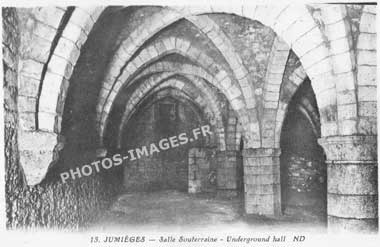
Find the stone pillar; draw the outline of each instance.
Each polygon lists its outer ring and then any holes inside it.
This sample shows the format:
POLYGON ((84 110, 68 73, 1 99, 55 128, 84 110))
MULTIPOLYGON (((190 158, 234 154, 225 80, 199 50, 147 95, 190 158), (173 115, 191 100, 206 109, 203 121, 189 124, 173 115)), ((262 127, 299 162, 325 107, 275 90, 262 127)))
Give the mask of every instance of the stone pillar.
POLYGON ((202 173, 201 168, 204 162, 203 163, 205 156, 205 152, 200 148, 192 148, 189 150, 188 157, 188 166, 189 164, 188 173, 188 193, 189 193, 193 194, 202 192, 202 173))
POLYGON ((270 216, 277 216, 281 215, 281 201, 280 178, 280 162, 279 157, 281 152, 280 149, 266 148, 259 148, 257 149, 249 149, 243 150, 244 181, 245 211, 248 214, 256 214, 270 216))
POLYGON ((238 195, 237 186, 237 159, 238 151, 232 150, 228 150, 224 151, 217 151, 217 194, 223 197, 234 197, 238 195))
POLYGON ((327 157, 327 163, 328 167, 327 172, 328 196, 327 194, 328 224, 329 230, 336 231, 353 231, 368 232, 377 231, 378 227, 378 204, 377 171, 377 136, 334 136, 319 139, 319 144, 323 147, 327 157))
POLYGON ((211 148, 190 148, 188 155, 188 193, 215 192, 216 186, 214 182, 216 177, 216 167, 215 163, 212 158, 216 151, 211 148))

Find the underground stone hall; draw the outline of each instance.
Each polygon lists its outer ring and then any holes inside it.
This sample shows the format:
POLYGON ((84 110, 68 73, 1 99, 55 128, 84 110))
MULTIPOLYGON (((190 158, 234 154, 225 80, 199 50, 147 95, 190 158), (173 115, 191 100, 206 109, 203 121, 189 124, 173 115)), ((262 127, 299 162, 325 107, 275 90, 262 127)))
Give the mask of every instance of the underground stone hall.
POLYGON ((253 230, 269 224, 280 228, 300 224, 329 231, 378 232, 378 202, 376 64, 376 4, 334 4, 252 5, 244 6, 180 6, 16 7, 2 7, 3 89, 4 95, 6 223, 8 229, 31 228, 89 229, 155 224, 169 226, 245 224, 253 230))

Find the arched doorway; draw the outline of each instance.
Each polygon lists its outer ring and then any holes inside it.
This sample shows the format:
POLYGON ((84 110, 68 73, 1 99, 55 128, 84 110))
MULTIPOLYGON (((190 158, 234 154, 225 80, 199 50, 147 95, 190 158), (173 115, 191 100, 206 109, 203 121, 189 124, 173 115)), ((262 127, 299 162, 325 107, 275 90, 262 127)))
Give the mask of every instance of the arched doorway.
POLYGON ((327 203, 326 199, 327 189, 327 167, 325 163, 326 159, 322 147, 316 142, 320 136, 320 130, 319 115, 314 93, 310 85, 310 81, 306 79, 291 99, 282 129, 280 144, 281 148, 280 164, 281 174, 281 185, 282 211, 285 216, 290 216, 312 222, 326 222, 327 203))

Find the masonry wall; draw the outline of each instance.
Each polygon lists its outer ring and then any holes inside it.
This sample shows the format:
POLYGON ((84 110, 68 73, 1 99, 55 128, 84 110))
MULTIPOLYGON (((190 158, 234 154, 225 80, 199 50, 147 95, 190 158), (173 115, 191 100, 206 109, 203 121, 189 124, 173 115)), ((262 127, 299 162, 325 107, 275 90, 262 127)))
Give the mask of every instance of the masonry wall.
POLYGON ((243 63, 248 71, 248 78, 256 87, 255 97, 257 101, 257 104, 261 106, 263 97, 263 89, 267 67, 269 61, 269 57, 275 37, 275 34, 272 29, 263 25, 259 22, 233 15, 221 14, 210 14, 209 17, 215 21, 232 42, 234 48, 241 58, 243 63))
POLYGON ((22 168, 19 163, 19 154, 17 134, 18 122, 17 100, 18 92, 17 87, 18 55, 19 50, 18 21, 15 9, 11 8, 2 8, 3 24, 3 32, 4 92, 5 97, 4 106, 5 130, 5 158, 6 162, 5 166, 6 176, 6 208, 7 228, 48 227, 76 228, 84 226, 97 217, 97 213, 107 206, 110 195, 112 199, 112 183, 104 183, 107 179, 107 175, 101 177, 97 176, 70 181, 64 184, 55 176, 48 174, 44 181, 40 184, 32 187, 27 185, 25 179, 22 168))
POLYGON ((319 205, 319 208, 325 208, 326 202, 326 164, 322 161, 314 160, 293 154, 282 159, 283 165, 287 165, 287 170, 285 175, 287 179, 286 183, 283 183, 282 186, 286 186, 286 195, 283 199, 286 206, 314 206, 319 205))
MULTIPOLYGON (((217 151, 217 187, 226 191, 236 190, 239 181, 231 179, 238 169, 237 131, 246 144, 243 150, 245 206, 247 214, 278 215, 280 206, 280 176, 288 174, 289 182, 283 187, 303 191, 317 186, 305 181, 323 171, 318 164, 307 165, 317 157, 305 155, 304 149, 322 155, 321 148, 316 152, 318 138, 327 156, 328 184, 328 219, 330 228, 369 230, 378 230, 377 132, 376 61, 376 9, 374 5, 328 5, 266 6, 231 8, 179 9, 164 7, 117 6, 97 9, 68 7, 33 8, 3 9, 4 42, 5 144, 7 190, 7 213, 9 226, 29 225, 50 226, 55 225, 76 227, 91 219, 121 187, 123 173, 118 169, 99 175, 62 184, 59 180, 59 173, 96 159, 96 149, 116 151, 113 141, 120 134, 117 121, 112 121, 115 106, 130 106, 153 90, 172 78, 162 78, 154 82, 155 75, 172 73, 192 81, 196 92, 189 100, 205 109, 208 104, 218 118, 221 153, 217 151), (300 105, 311 119, 312 129, 295 128, 287 134, 287 142, 278 145, 284 117, 291 99, 299 87, 309 78, 319 106, 305 94, 306 105, 300 105), (224 95, 237 115, 225 115, 220 105, 215 94, 224 95), (149 85, 137 82, 135 86, 123 87, 142 74, 149 85), (285 165, 288 171, 280 172, 280 153, 287 158, 285 165), (33 187, 26 185, 26 178, 29 184, 39 184, 33 187)), ((174 172, 173 166, 185 168, 186 153, 172 150, 161 157, 160 163, 169 163, 165 178, 156 184, 185 189, 186 169, 174 172)), ((157 132, 168 133, 179 129, 164 123, 160 128, 147 116, 145 121, 135 121, 129 131, 144 127, 126 139, 125 143, 135 146, 135 139, 142 143, 157 132), (135 136, 141 133, 145 137, 140 140, 135 136)), ((137 174, 145 172, 145 163, 137 165, 131 180, 140 188, 137 174)), ((186 83, 177 89, 185 93, 192 93, 186 83)), ((293 124, 296 128, 303 117, 293 115, 293 124)), ((148 167, 148 178, 156 175, 157 169, 148 167)), ((162 115, 153 110, 153 116, 162 115)), ((154 182, 146 188, 156 187, 154 182)), ((195 122, 187 118, 189 124, 195 122)))
MULTIPOLYGON (((125 127, 125 135, 123 139, 123 147, 121 152, 127 152, 127 150, 136 148, 153 143, 157 143, 163 138, 167 138, 171 136, 177 136, 182 133, 187 133, 190 137, 194 128, 201 126, 202 120, 189 106, 184 103, 174 100, 163 99, 150 106, 143 107, 139 110, 125 127)), ((198 146, 202 146, 202 139, 173 149, 171 148, 148 157, 142 157, 134 161, 128 160, 124 170, 124 186, 127 191, 146 191, 168 189, 176 189, 182 191, 187 191, 188 187, 188 154, 191 147, 198 146)))
POLYGON ((215 193, 217 188, 217 181, 218 165, 220 165, 215 158, 216 157, 216 153, 215 149, 203 148, 191 148, 188 153, 188 162, 189 166, 188 171, 188 193, 199 193, 203 192, 210 193, 215 193))

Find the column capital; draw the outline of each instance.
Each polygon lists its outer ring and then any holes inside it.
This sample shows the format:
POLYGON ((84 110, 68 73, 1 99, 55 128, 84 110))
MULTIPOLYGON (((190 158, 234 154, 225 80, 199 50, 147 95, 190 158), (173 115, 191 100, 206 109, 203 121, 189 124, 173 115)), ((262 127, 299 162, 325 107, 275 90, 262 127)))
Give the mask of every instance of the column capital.
POLYGON ((358 161, 372 161, 377 160, 377 135, 367 136, 352 135, 348 136, 335 136, 325 137, 318 139, 318 143, 323 147, 327 157, 327 160, 336 162, 343 161, 341 162, 358 161))
POLYGON ((59 151, 63 149, 64 143, 64 138, 52 132, 34 131, 28 131, 18 130, 18 139, 20 158, 20 163, 24 171, 27 184, 31 186, 39 184, 45 177, 47 173, 49 168, 57 162, 59 157, 58 155, 59 151))

